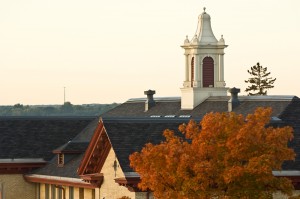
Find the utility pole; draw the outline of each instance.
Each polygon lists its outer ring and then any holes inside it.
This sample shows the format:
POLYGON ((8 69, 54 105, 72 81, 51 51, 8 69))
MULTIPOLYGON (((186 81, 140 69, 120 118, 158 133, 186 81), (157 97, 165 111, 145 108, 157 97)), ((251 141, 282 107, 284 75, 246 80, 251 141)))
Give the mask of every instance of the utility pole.
POLYGON ((65 100, 65 86, 64 89, 64 103, 63 103, 64 105, 66 101, 65 100))

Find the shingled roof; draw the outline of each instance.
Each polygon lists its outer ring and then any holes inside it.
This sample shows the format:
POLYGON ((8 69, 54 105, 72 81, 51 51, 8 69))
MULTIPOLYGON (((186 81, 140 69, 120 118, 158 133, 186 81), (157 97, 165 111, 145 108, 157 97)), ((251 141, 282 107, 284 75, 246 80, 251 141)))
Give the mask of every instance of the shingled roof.
POLYGON ((297 97, 295 97, 282 113, 279 116, 286 124, 292 126, 294 130, 294 138, 289 144, 294 150, 296 154, 296 159, 294 163, 294 161, 286 162, 284 163, 283 168, 285 170, 300 170, 300 99, 297 97))
POLYGON ((183 123, 189 120, 182 120, 174 119, 176 120, 164 119, 102 119, 108 136, 112 146, 115 152, 121 167, 124 172, 133 172, 129 165, 129 155, 136 151, 140 151, 146 143, 160 144, 159 143, 164 140, 163 131, 166 129, 174 130, 178 135, 182 134, 178 131, 178 126, 183 123))
POLYGON ((0 159, 15 159, 20 158, 24 159, 35 158, 42 158, 48 161, 55 155, 51 152, 55 149, 76 137, 78 133, 88 125, 95 117, 0 117, 0 159))
MULTIPOLYGON (((102 116, 104 125, 113 148, 124 172, 131 172, 132 170, 129 166, 129 162, 128 158, 130 154, 136 151, 140 151, 145 144, 149 142, 156 144, 160 143, 164 139, 162 135, 163 130, 170 129, 178 133, 178 127, 181 123, 186 122, 190 119, 200 121, 207 112, 228 112, 228 103, 229 97, 211 97, 192 110, 180 110, 180 98, 166 98, 156 99, 156 105, 149 110, 145 112, 145 103, 146 99, 133 99, 126 102, 106 113, 102 116), (191 117, 183 119, 181 116, 189 116, 191 117), (173 118, 168 118, 171 114, 173 118)), ((282 123, 293 126, 295 139, 290 144, 297 154, 300 154, 300 98, 293 96, 244 96, 239 98, 241 103, 233 111, 239 114, 246 115, 253 112, 257 107, 271 107, 273 110, 272 117, 276 117, 282 123)), ((286 162, 283 166, 283 170, 300 170, 300 155, 297 155, 295 162, 286 162)))
POLYGON ((68 152, 72 151, 75 152, 79 152, 75 154, 70 154, 67 156, 70 156, 68 161, 66 161, 63 167, 58 167, 57 164, 57 157, 53 157, 49 163, 45 166, 36 170, 32 171, 30 174, 44 175, 51 176, 67 177, 74 178, 80 178, 77 173, 77 170, 82 159, 83 155, 96 128, 99 120, 98 118, 95 119, 91 121, 90 121, 88 125, 86 125, 84 129, 80 129, 81 131, 82 132, 77 132, 77 135, 70 141, 66 143, 54 150, 55 151, 59 151, 63 153, 67 151, 68 152))
MULTIPOLYGON (((159 98, 155 99, 156 103, 154 107, 145 112, 145 104, 146 98, 132 99, 109 111, 102 115, 103 118, 141 118, 145 117, 148 118, 152 116, 158 116, 165 117, 171 115, 178 117, 185 115, 189 115, 193 118, 202 118, 206 113, 213 112, 228 112, 228 102, 230 98, 229 96, 225 96, 221 97, 210 97, 192 110, 181 110, 181 103, 180 98, 159 98)), ((232 111, 237 113, 246 115, 253 112, 257 107, 271 107, 273 110, 273 116, 279 116, 286 108, 291 102, 293 98, 298 98, 293 96, 240 96, 239 99, 241 103, 237 108, 232 111)))
MULTIPOLYGON (((145 103, 146 99, 132 99, 122 104, 108 112, 102 115, 102 121, 110 142, 115 152, 121 167, 124 172, 133 172, 129 165, 129 155, 136 151, 140 151, 146 143, 159 144, 164 138, 162 134, 165 129, 169 129, 174 130, 177 135, 182 135, 178 130, 179 125, 192 119, 200 121, 207 112, 228 112, 228 103, 229 97, 211 97, 192 110, 181 110, 180 105, 180 98, 164 98, 156 99, 156 105, 147 111, 145 111, 145 103)), ((295 130, 295 138, 290 144, 295 150, 297 154, 300 154, 300 98, 292 96, 270 96, 248 97, 240 97, 240 105, 233 110, 237 113, 245 115, 252 112, 258 107, 270 107, 274 110, 272 116, 281 119, 281 123, 292 125, 295 130)), ((32 174, 78 178, 77 169, 83 157, 83 153, 78 153, 62 167, 57 167, 57 159, 54 158, 45 166, 32 172, 32 174)), ((66 142, 55 149, 63 151, 71 149, 78 150, 82 150, 90 140, 98 124, 98 119, 95 119, 70 142, 66 142)), ((297 156, 295 162, 288 162, 284 164, 284 170, 300 170, 300 157, 297 156)))

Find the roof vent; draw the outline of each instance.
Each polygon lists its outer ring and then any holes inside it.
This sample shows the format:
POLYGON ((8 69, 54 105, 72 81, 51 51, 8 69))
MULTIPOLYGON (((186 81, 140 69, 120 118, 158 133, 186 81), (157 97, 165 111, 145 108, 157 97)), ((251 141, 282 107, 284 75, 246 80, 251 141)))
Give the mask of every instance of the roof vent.
POLYGON ((282 127, 286 126, 287 124, 286 122, 282 121, 283 120, 275 116, 274 116, 270 118, 270 121, 268 125, 266 125, 267 127, 271 126, 275 128, 282 127))
POLYGON ((271 121, 283 121, 279 118, 274 116, 275 117, 271 117, 271 121))
POLYGON ((163 116, 160 115, 151 115, 150 118, 159 118, 163 116))
POLYGON ((190 115, 180 115, 179 118, 190 118, 192 116, 190 115))
POLYGON ((232 112, 234 108, 235 108, 240 105, 240 102, 238 98, 238 94, 240 91, 240 89, 234 87, 232 88, 231 88, 227 91, 231 93, 231 98, 228 102, 228 112, 232 112))
POLYGON ((163 117, 168 118, 175 118, 177 116, 175 115, 166 115, 163 117))
POLYGON ((149 89, 148 91, 144 91, 144 94, 147 95, 147 99, 145 103, 145 112, 149 110, 150 109, 155 106, 155 102, 153 98, 154 93, 155 95, 155 90, 151 90, 149 89))

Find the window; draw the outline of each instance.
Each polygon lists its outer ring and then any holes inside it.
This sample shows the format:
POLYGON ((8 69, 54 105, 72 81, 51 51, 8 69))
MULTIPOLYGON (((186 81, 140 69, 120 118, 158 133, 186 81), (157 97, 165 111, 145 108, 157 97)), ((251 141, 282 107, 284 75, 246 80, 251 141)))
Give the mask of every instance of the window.
MULTIPOLYGON (((39 183, 37 183, 36 186, 36 193, 37 199, 40 199, 41 198, 40 193, 40 188, 41 184, 39 183)), ((1 184, 0 186, 1 187, 1 184)), ((0 188, 0 189, 1 189, 2 188, 0 188)), ((1 196, 0 198, 1 199, 1 196)))
POLYGON ((84 188, 79 188, 79 199, 84 199, 84 188))
POLYGON ((51 199, 56 199, 56 189, 55 185, 51 185, 51 199))
POLYGON ((0 199, 4 199, 4 190, 3 183, 0 183, 0 199))
POLYGON ((74 187, 69 187, 69 199, 74 199, 74 187))
POLYGON ((92 189, 92 199, 95 199, 95 189, 92 189))
POLYGON ((58 165, 59 167, 63 167, 64 163, 64 154, 60 153, 58 155, 58 165))
POLYGON ((203 87, 214 87, 214 60, 210 57, 205 57, 203 60, 203 87))
POLYGON ((45 184, 45 199, 49 199, 49 184, 45 184))
POLYGON ((59 188, 58 189, 58 199, 62 199, 62 187, 61 187, 59 188))

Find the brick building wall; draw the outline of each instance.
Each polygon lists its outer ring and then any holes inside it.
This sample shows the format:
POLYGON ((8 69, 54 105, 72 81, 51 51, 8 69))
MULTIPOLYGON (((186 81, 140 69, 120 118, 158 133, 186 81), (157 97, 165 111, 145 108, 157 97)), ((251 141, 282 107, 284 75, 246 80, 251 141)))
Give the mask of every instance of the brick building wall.
MULTIPOLYGON (((101 186, 100 191, 100 199, 117 199, 123 197, 121 196, 126 196, 131 198, 132 199, 147 199, 147 193, 145 192, 130 192, 126 187, 120 186, 116 183, 114 179, 124 177, 124 174, 120 166, 118 166, 116 172, 114 169, 113 164, 114 166, 114 161, 117 160, 116 157, 115 153, 113 149, 111 149, 105 162, 101 171, 102 172, 104 176, 104 180, 101 186)), ((151 195, 150 193, 149 199, 153 199, 152 193, 151 195)))
POLYGON ((15 199, 19 198, 26 199, 36 199, 36 184, 27 182, 24 179, 22 174, 1 174, 0 177, 0 184, 2 184, 2 190, 4 198, 5 199, 15 199))
MULTIPOLYGON (((62 186, 65 190, 65 196, 67 199, 72 197, 70 197, 70 192, 73 193, 73 198, 74 199, 99 199, 99 188, 93 189, 82 188, 74 187, 62 186), (80 198, 80 189, 84 192, 83 197, 84 198, 80 198)), ((48 199, 53 198, 58 199, 59 198, 59 192, 57 187, 55 191, 55 196, 52 195, 51 185, 47 184, 40 184, 40 199, 46 199, 48 195, 48 199)), ((62 196, 61 196, 62 199, 64 197, 62 196)), ((62 192, 61 194, 63 194, 62 192)))
POLYGON ((102 168, 101 172, 104 176, 104 180, 100 189, 100 198, 111 199, 117 199, 123 196, 127 196, 131 198, 131 199, 135 199, 135 194, 134 192, 130 192, 126 187, 120 186, 114 181, 115 178, 119 178, 124 177, 124 174, 121 168, 121 167, 118 166, 116 172, 115 171, 113 166, 116 159, 116 157, 115 153, 113 149, 111 149, 105 162, 102 168))

